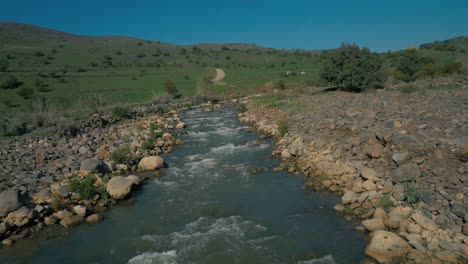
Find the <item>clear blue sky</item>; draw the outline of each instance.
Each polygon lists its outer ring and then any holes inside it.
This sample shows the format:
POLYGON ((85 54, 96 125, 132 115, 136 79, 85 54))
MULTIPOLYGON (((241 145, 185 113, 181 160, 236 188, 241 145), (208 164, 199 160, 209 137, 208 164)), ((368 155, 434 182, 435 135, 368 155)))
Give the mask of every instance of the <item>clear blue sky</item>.
POLYGON ((303 1, 286 0, 254 1, 237 0, 217 1, 195 0, 191 1, 171 0, 162 1, 154 0, 96 0, 92 1, 86 0, 17 0, 1 2, 0 21, 11 21, 32 24, 78 34, 99 36, 110 35, 123 35, 178 44, 190 44, 204 42, 229 43, 233 42, 252 43, 270 47, 283 48, 318 49, 338 47, 341 42, 354 42, 377 51, 401 49, 408 46, 464 35, 468 37, 468 0, 407 0, 383 1, 385 0, 361 1, 357 0, 303 1))

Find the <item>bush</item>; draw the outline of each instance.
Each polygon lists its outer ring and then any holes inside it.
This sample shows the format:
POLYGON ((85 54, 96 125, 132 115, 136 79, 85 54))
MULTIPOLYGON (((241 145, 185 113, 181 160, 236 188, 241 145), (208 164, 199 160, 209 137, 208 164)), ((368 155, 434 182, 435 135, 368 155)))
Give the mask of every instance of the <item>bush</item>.
POLYGON ((440 71, 442 74, 446 74, 448 75, 456 73, 461 73, 463 65, 461 62, 453 62, 455 63, 450 63, 446 64, 441 67, 440 71))
POLYGON ((10 117, 12 118, 1 118, 0 121, 0 134, 4 136, 17 136, 22 135, 28 132, 27 124, 28 123, 20 118, 14 117, 10 117))
POLYGON ((35 53, 34 51, 34 56, 41 57, 46 55, 42 52, 38 51, 37 51, 35 53))
POLYGON ((151 123, 149 130, 150 128, 150 138, 153 140, 157 140, 157 139, 162 137, 163 133, 161 132, 157 132, 155 131, 156 127, 156 125, 152 124, 151 123))
POLYGON ((131 151, 129 146, 123 146, 111 153, 111 159, 115 162, 119 164, 126 164, 130 162, 132 158, 132 156, 131 151))
POLYGON ((279 80, 276 85, 277 88, 283 90, 287 89, 286 82, 283 80, 279 80))
POLYGON ((142 58, 146 56, 144 53, 139 53, 138 55, 137 53, 137 58, 142 58))
POLYGON ((404 192, 403 201, 404 201, 408 204, 413 204, 417 203, 423 199, 426 195, 426 193, 418 188, 415 183, 411 182, 405 182, 404 185, 404 192))
POLYGON ((170 80, 166 80, 165 83, 165 91, 174 98, 180 98, 181 95, 179 93, 174 83, 170 80))
POLYGON ((390 198, 390 195, 386 194, 384 195, 382 195, 376 203, 375 206, 376 208, 381 207, 388 209, 392 206, 393 206, 393 203, 390 198))
POLYGON ((24 83, 18 80, 15 76, 11 75, 6 77, 0 86, 1 89, 15 89, 19 87, 24 83))
POLYGON ((77 177, 71 180, 70 184, 70 188, 72 192, 80 194, 81 198, 86 200, 90 200, 96 195, 98 195, 103 199, 107 197, 107 193, 104 187, 102 186, 96 187, 95 184, 95 178, 91 176, 89 176, 84 179, 80 181, 77 177))
POLYGON ((114 118, 119 119, 128 118, 130 115, 130 111, 128 107, 124 106, 114 106, 111 111, 114 118))
POLYGON ((191 79, 189 75, 187 74, 185 74, 184 77, 185 80, 190 80, 191 79))
POLYGON ((355 91, 359 91, 371 88, 382 88, 385 80, 385 76, 382 71, 382 59, 378 54, 372 53, 368 48, 361 48, 354 44, 343 44, 340 48, 328 52, 321 71, 321 79, 331 84, 336 85, 340 90, 355 91))
POLYGON ((22 97, 22 98, 26 100, 31 99, 34 93, 34 89, 29 87, 23 87, 18 90, 17 94, 22 97))
POLYGON ((279 131, 281 136, 284 137, 284 135, 288 133, 289 127, 286 122, 282 121, 281 121, 277 123, 278 127, 278 131, 279 131))
POLYGON ((403 81, 408 82, 413 81, 416 79, 416 75, 415 75, 418 71, 422 69, 423 65, 423 63, 419 57, 417 51, 405 51, 402 55, 399 61, 398 67, 397 67, 399 71, 403 74, 403 81))
POLYGON ((154 150, 156 146, 154 140, 150 139, 147 140, 142 143, 142 148, 145 150, 154 150))

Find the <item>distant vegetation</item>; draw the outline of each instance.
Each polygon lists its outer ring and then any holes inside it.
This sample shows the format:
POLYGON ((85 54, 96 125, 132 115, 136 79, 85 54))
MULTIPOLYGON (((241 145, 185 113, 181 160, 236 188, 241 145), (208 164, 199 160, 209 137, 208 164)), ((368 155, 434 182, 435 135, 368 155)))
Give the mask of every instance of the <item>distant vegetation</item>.
POLYGON ((323 65, 321 73, 321 78, 327 82, 337 86, 340 90, 355 91, 361 91, 370 88, 382 88, 384 85, 385 77, 382 70, 382 66, 383 62, 381 57, 377 54, 373 53, 367 48, 360 48, 359 46, 352 44, 343 44, 340 48, 333 50, 328 53, 323 65))
MULTIPOLYGON (((418 79, 431 79, 465 72, 468 64, 467 37, 421 45, 420 50, 380 53, 373 53, 367 49, 349 45, 336 50, 323 51, 283 50, 266 48, 251 44, 201 44, 190 46, 178 46, 161 42, 122 37, 87 37, 26 25, 11 23, 0 23, 0 112, 0 136, 21 134, 36 128, 38 124, 45 126, 58 122, 67 124, 95 112, 110 111, 117 118, 125 118, 127 106, 147 102, 165 102, 194 96, 246 94, 271 89, 283 90, 313 86, 337 86, 345 90, 356 91, 385 86, 390 82, 411 82, 418 79), (225 85, 215 85, 209 82, 214 76, 214 68, 221 68, 226 72, 225 85), (347 51, 357 56, 357 61, 346 58, 347 51), (338 61, 346 63, 346 67, 339 66, 338 61)), ((56 123, 55 128, 63 126, 56 123)))

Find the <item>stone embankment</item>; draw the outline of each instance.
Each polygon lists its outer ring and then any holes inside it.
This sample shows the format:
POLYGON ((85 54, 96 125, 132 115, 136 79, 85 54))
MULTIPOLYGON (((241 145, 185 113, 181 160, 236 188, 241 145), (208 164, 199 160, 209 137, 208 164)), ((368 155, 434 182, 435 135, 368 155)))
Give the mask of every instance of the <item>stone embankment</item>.
POLYGON ((185 124, 180 120, 178 112, 200 107, 207 111, 221 107, 221 104, 203 103, 187 103, 168 106, 141 106, 133 110, 126 119, 116 120, 109 115, 96 115, 66 131, 53 136, 35 137, 27 136, 0 142, 0 239, 3 245, 9 245, 47 226, 59 224, 67 228, 82 222, 95 223, 102 221, 102 217, 99 212, 128 197, 149 177, 158 177, 165 164, 159 154, 172 152, 175 145, 184 143, 174 137, 184 132, 185 124))
POLYGON ((282 111, 262 108, 252 103, 248 104, 248 111, 239 115, 240 120, 251 124, 260 132, 266 135, 279 137, 272 154, 284 160, 281 169, 291 172, 302 172, 306 177, 308 187, 341 193, 341 202, 334 207, 348 219, 357 218, 362 222, 356 229, 371 234, 365 253, 370 257, 368 263, 468 263, 468 96, 466 90, 415 93, 407 95, 398 93, 355 94, 333 93, 299 98, 297 103, 305 105, 304 112, 289 115, 282 111), (283 137, 279 134, 286 126, 288 131, 283 137), (279 121, 282 128, 278 129, 279 121))

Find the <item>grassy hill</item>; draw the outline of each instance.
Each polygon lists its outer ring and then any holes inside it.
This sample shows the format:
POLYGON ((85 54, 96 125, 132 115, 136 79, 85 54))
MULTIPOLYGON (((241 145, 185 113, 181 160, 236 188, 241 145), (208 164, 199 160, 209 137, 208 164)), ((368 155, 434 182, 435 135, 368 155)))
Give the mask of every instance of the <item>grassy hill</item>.
MULTIPOLYGON (((318 79, 318 61, 313 59, 312 52, 275 50, 247 44, 202 44, 194 46, 178 46, 170 44, 125 37, 94 37, 80 36, 33 26, 13 23, 0 23, 0 59, 8 64, 7 72, 0 73, 0 78, 5 78, 10 75, 14 75, 27 87, 34 89, 34 93, 46 97, 51 104, 61 109, 76 108, 87 112, 89 104, 95 96, 101 97, 106 104, 127 103, 137 103, 149 100, 154 96, 164 94, 164 81, 172 80, 183 95, 188 96, 209 90, 236 93, 248 88, 281 78, 282 74, 288 70, 298 70, 308 72, 305 76, 298 77, 296 81, 303 82, 309 79, 313 81, 318 79), (213 75, 216 67, 224 68, 227 76, 225 80, 227 85, 223 87, 213 87, 205 80, 213 75)), ((17 93, 16 89, 0 91, 4 97, 18 104, 14 109, 30 110, 30 99, 24 100, 17 93)), ((11 106, 0 105, 0 111, 6 111, 11 106)))

